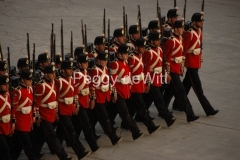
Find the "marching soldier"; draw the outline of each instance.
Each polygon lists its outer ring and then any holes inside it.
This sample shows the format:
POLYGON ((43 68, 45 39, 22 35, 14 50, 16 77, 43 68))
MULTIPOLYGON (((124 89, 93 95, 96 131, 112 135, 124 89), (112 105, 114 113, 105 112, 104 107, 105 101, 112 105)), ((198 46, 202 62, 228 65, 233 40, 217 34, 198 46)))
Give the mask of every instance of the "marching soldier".
MULTIPOLYGON (((109 105, 109 102, 111 98, 110 95, 111 94, 109 80, 108 70, 106 66, 107 66, 108 55, 103 51, 100 51, 96 57, 97 61, 95 66, 91 69, 90 74, 92 81, 90 87, 91 92, 90 99, 90 107, 96 111, 99 121, 103 129, 105 134, 109 137, 112 143, 112 145, 116 145, 118 143, 122 140, 122 138, 117 136, 110 122, 108 113, 106 109, 107 105, 109 105)), ((97 122, 94 122, 94 127, 96 123, 97 122)))
POLYGON ((17 143, 14 144, 14 153, 12 159, 17 160, 22 150, 23 149, 25 153, 29 160, 36 160, 37 158, 34 153, 35 153, 34 150, 29 133, 31 132, 31 129, 33 124, 35 120, 35 115, 32 107, 33 99, 32 82, 33 75, 32 74, 32 70, 27 69, 21 70, 21 74, 20 75, 21 81, 20 86, 16 88, 13 92, 13 105, 12 118, 14 119, 15 123, 15 132, 14 136, 17 143))
POLYGON ((164 93, 164 98, 166 106, 168 107, 172 97, 174 95, 175 99, 178 99, 179 105, 183 108, 185 112, 187 117, 187 121, 189 122, 197 120, 199 117, 194 115, 194 113, 191 105, 188 99, 186 92, 182 83, 180 79, 180 75, 183 74, 183 59, 182 54, 183 48, 182 43, 182 39, 181 35, 183 34, 184 26, 184 21, 182 20, 176 20, 173 26, 174 32, 172 37, 168 39, 167 40, 165 44, 166 58, 166 66, 168 75, 170 75, 170 83, 167 87, 164 93))
POLYGON ((38 55, 38 65, 39 69, 41 72, 41 77, 45 76, 44 75, 44 70, 45 66, 51 65, 50 64, 50 58, 47 51, 45 51, 45 52, 38 55))
POLYGON ((61 69, 62 58, 60 54, 57 54, 55 57, 55 65, 57 69, 61 69))
POLYGON ((159 32, 154 31, 149 33, 149 47, 143 55, 143 61, 145 65, 144 71, 146 76, 147 90, 150 90, 150 92, 144 95, 146 106, 149 108, 153 101, 155 104, 160 116, 164 119, 167 124, 168 128, 169 127, 177 120, 173 117, 172 113, 168 112, 163 100, 163 97, 160 91, 160 87, 162 86, 162 66, 163 52, 160 46, 160 36, 159 32))
POLYGON ((164 28, 172 28, 174 23, 178 18, 179 14, 178 16, 178 7, 173 8, 175 9, 169 9, 167 13, 167 20, 164 25, 164 28))
POLYGON ((135 46, 134 48, 136 40, 140 37, 139 32, 139 25, 137 24, 135 25, 131 25, 129 28, 130 44, 129 42, 130 46, 130 49, 133 50, 135 49, 135 46))
POLYGON ((113 103, 116 103, 116 106, 118 110, 118 112, 121 118, 131 132, 132 134, 133 140, 135 140, 145 135, 141 132, 136 123, 133 119, 129 113, 126 103, 126 99, 130 99, 130 88, 131 84, 130 71, 129 69, 127 60, 128 60, 129 47, 125 44, 121 44, 118 49, 117 56, 116 60, 110 63, 111 81, 111 82, 113 86, 113 94, 112 99, 113 103))
MULTIPOLYGON (((146 90, 146 85, 144 82, 144 67, 142 58, 142 54, 145 52, 145 48, 146 42, 143 38, 140 38, 135 41, 135 48, 130 56, 128 60, 130 68, 131 74, 132 83, 131 90, 131 95, 134 102, 136 105, 138 113, 139 111, 140 116, 143 120, 143 122, 146 126, 148 128, 148 132, 151 134, 162 127, 158 126, 156 126, 149 115, 147 111, 147 108, 143 99, 143 94, 146 90)), ((130 106, 133 107, 135 106, 130 106)))
POLYGON ((4 75, 0 75, 0 145, 0 159, 7 160, 11 160, 10 149, 10 148, 7 141, 9 135, 10 136, 14 132, 15 126, 15 122, 13 118, 11 123, 11 113, 10 96, 8 91, 8 87, 9 79, 8 77, 4 75))
POLYGON ((20 77, 22 70, 27 69, 29 69, 29 61, 28 57, 24 57, 26 58, 20 58, 17 63, 17 67, 19 71, 18 73, 18 77, 19 75, 20 77))
POLYGON ((84 151, 86 150, 82 144, 76 136, 72 122, 72 117, 73 113, 78 111, 76 100, 77 101, 77 94, 75 97, 74 88, 74 84, 72 76, 73 74, 73 60, 71 57, 70 60, 66 60, 62 61, 61 68, 61 73, 59 79, 56 80, 56 84, 57 90, 56 94, 58 103, 58 107, 59 121, 56 133, 57 133, 57 137, 59 138, 60 142, 62 142, 64 137, 67 138, 70 145, 79 159, 81 159, 90 153, 89 151, 84 151))
POLYGON ((89 55, 91 57, 92 57, 96 58, 99 52, 101 51, 105 51, 105 46, 106 40, 105 35, 101 35, 103 36, 97 36, 94 41, 95 48, 96 49, 92 51, 89 55))
POLYGON ((0 75, 5 75, 7 72, 7 65, 6 61, 0 61, 0 75))
MULTIPOLYGON (((203 12, 200 13, 195 13, 193 14, 191 19, 192 23, 192 27, 188 31, 184 33, 183 40, 183 46, 184 50, 183 54, 185 58, 185 66, 187 70, 184 80, 182 81, 185 88, 187 96, 189 92, 192 87, 201 104, 207 116, 212 115, 218 114, 218 110, 215 110, 205 96, 202 88, 201 81, 199 76, 198 71, 201 66, 202 60, 202 33, 201 28, 203 25, 203 12)), ((177 100, 174 104, 177 106, 179 104, 176 104, 177 100)), ((173 108, 175 107, 174 105, 173 108)))
POLYGON ((99 147, 96 142, 96 139, 100 137, 95 137, 95 130, 92 126, 91 124, 92 120, 89 118, 93 118, 92 114, 92 110, 91 110, 89 105, 90 97, 90 91, 89 89, 90 81, 87 69, 88 69, 88 56, 84 54, 80 54, 77 61, 78 63, 78 67, 76 71, 75 69, 74 76, 74 81, 75 85, 74 86, 74 90, 79 105, 78 110, 79 108, 78 114, 73 117, 73 122, 75 123, 74 125, 77 136, 78 137, 80 136, 81 128, 83 131, 86 139, 90 147, 93 152, 98 151, 99 147))
MULTIPOLYGON (((56 98, 56 88, 54 80, 55 78, 55 72, 56 68, 55 67, 51 65, 46 65, 48 66, 45 66, 43 71, 44 73, 43 80, 37 83, 35 87, 36 87, 36 102, 35 107, 39 109, 36 112, 36 124, 42 128, 42 132, 44 135, 47 141, 49 142, 48 145, 52 145, 51 146, 57 155, 59 159, 64 160, 70 159, 72 158, 67 158, 68 156, 66 152, 62 146, 59 140, 56 136, 56 132, 55 132, 53 124, 56 118, 57 99, 56 98)), ((42 144, 39 144, 38 149, 40 150, 44 142, 43 140, 42 144)), ((47 58, 46 53, 44 56, 46 60, 47 58)), ((45 62, 41 61, 43 65, 44 63, 45 62)))
POLYGON ((124 44, 125 42, 124 29, 122 28, 117 28, 119 29, 115 29, 113 35, 114 38, 113 43, 110 47, 110 52, 114 52, 117 53, 119 45, 124 44))

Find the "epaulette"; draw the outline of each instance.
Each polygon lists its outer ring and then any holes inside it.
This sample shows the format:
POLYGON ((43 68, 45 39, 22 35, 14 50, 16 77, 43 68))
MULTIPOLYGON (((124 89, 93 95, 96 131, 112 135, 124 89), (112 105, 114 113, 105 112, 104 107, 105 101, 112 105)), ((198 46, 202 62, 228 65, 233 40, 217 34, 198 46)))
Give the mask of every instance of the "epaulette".
POLYGON ((90 52, 93 54, 97 52, 95 51, 90 52))
POLYGON ((19 86, 13 89, 18 90, 19 90, 23 87, 19 86))
POLYGON ((94 65, 91 69, 91 70, 96 68, 96 65, 94 65))
POLYGON ((129 54, 130 57, 133 57, 134 55, 133 51, 132 53, 129 54))
POLYGON ((113 44, 112 43, 111 48, 114 48, 115 46, 115 44, 113 44))
POLYGON ((44 83, 44 80, 40 80, 40 81, 36 83, 40 84, 44 83))
POLYGON ((150 51, 150 47, 149 47, 145 49, 148 51, 150 51))
POLYGON ((186 31, 189 32, 190 32, 194 29, 190 28, 186 31))
POLYGON ((117 62, 118 60, 116 57, 113 61, 113 62, 117 62))

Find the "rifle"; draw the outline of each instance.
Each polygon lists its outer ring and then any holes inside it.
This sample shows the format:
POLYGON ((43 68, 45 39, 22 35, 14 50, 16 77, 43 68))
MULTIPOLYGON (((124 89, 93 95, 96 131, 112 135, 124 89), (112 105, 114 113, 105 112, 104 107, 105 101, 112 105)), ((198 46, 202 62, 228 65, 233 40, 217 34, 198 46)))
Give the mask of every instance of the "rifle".
POLYGON ((61 18, 61 55, 63 59, 64 57, 64 45, 63 42, 64 44, 63 39, 63 21, 61 18))
POLYGON ((73 34, 71 30, 71 35, 70 48, 70 58, 73 58, 73 34))
POLYGON ((174 9, 177 5, 176 0, 174 0, 174 9))
POLYGON ((187 0, 185 0, 185 1, 183 12, 183 16, 185 22, 186 19, 186 6, 187 0))
POLYGON ((1 47, 1 42, 0 45, 0 58, 1 62, 3 59, 3 55, 1 47))
POLYGON ((82 44, 85 45, 85 41, 84 38, 85 40, 84 33, 83 24, 83 20, 81 18, 81 22, 82 34, 82 44))
POLYGON ((12 103, 12 82, 11 77, 12 77, 11 73, 11 69, 10 65, 11 67, 10 62, 10 51, 9 47, 7 47, 8 53, 8 71, 9 77, 8 75, 9 79, 9 88, 10 102, 11 106, 13 106, 12 103))
POLYGON ((52 28, 51 33, 50 44, 51 56, 50 54, 51 58, 51 63, 53 60, 53 54, 54 50, 53 43, 54 36, 53 31, 54 25, 52 22, 52 28))
POLYGON ((157 18, 159 15, 158 16, 159 13, 159 4, 158 0, 157 1, 157 11, 156 9, 157 13, 157 18))
POLYGON ((163 63, 162 68, 162 75, 164 75, 164 82, 167 82, 167 77, 165 71, 166 56, 165 54, 164 41, 165 40, 163 34, 163 29, 162 24, 163 26, 161 19, 161 9, 159 6, 157 10, 158 12, 158 22, 160 27, 160 31, 161 37, 160 36, 161 42, 161 47, 163 52, 163 56, 162 61, 163 62, 162 65, 163 63))
POLYGON ((106 35, 106 22, 105 17, 106 19, 105 10, 104 8, 103 22, 103 34, 106 35))
POLYGON ((129 40, 128 29, 128 18, 126 13, 125 21, 126 20, 125 24, 126 32, 125 30, 126 36, 126 42, 130 41, 129 40))
MULTIPOLYGON (((108 42, 108 66, 107 66, 109 73, 108 71, 109 75, 109 79, 111 75, 110 72, 110 20, 108 17, 108 40, 107 38, 108 42)), ((110 82, 110 78, 109 81, 109 89, 111 87, 110 82)))
POLYGON ((87 31, 86 24, 84 24, 85 30, 85 41, 84 39, 85 43, 84 46, 85 44, 85 52, 88 52, 87 47, 87 31))
MULTIPOLYGON (((204 0, 202 2, 201 10, 203 13, 204 15, 204 0)), ((201 29, 203 32, 203 27, 201 29)))
POLYGON ((126 38, 126 18, 125 20, 126 16, 125 11, 125 7, 123 5, 123 25, 124 35, 126 38))
POLYGON ((32 76, 33 74, 32 83, 33 97, 34 101, 33 99, 32 108, 33 109, 34 109, 35 101, 35 43, 33 43, 33 51, 32 58, 34 63, 33 63, 32 67, 33 71, 32 76))
POLYGON ((56 34, 53 34, 53 62, 55 62, 56 58, 55 60, 56 54, 56 34))
POLYGON ((138 14, 137 18, 139 27, 140 37, 142 37, 142 29, 141 18, 140 5, 138 5, 138 14))
POLYGON ((27 51, 29 62, 31 62, 30 59, 30 52, 29 39, 29 34, 27 32, 27 51))

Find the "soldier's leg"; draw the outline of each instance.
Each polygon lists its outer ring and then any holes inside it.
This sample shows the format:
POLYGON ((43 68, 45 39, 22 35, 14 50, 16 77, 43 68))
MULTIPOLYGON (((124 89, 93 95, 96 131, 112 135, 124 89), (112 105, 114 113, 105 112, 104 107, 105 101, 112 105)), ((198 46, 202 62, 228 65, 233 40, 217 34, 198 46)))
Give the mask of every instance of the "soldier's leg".
POLYGON ((77 115, 73 115, 72 117, 72 121, 74 128, 74 129, 76 133, 76 136, 78 139, 81 133, 82 129, 81 125, 79 125, 79 116, 77 115))
POLYGON ((11 160, 10 150, 6 139, 7 136, 2 134, 0 134, 0 159, 3 160, 11 160))
POLYGON ((150 134, 152 133, 160 127, 161 126, 156 126, 149 115, 147 111, 147 109, 143 100, 142 95, 141 93, 132 93, 132 97, 134 102, 135 102, 135 105, 139 113, 139 114, 143 120, 143 122, 148 129, 148 130, 150 134))
POLYGON ((116 104, 111 101, 110 101, 107 106, 106 109, 107 107, 108 116, 109 114, 109 119, 111 123, 112 127, 115 123, 115 119, 118 113, 118 110, 116 104))
POLYGON ((60 125, 62 125, 63 128, 65 133, 65 137, 69 140, 71 146, 75 153, 78 157, 80 160, 85 153, 86 148, 85 150, 85 148, 76 136, 74 129, 74 127, 71 120, 71 116, 64 116, 60 115, 59 117, 59 121, 60 125))
POLYGON ((41 126, 43 130, 45 136, 47 140, 51 146, 54 150, 59 159, 63 159, 67 157, 68 156, 66 152, 62 146, 59 140, 56 135, 56 131, 55 133, 53 123, 47 122, 49 121, 41 120, 41 126))
POLYGON ((188 97, 187 97, 185 89, 180 79, 180 77, 179 75, 174 73, 170 73, 171 75, 172 80, 171 81, 170 86, 171 84, 173 91, 174 89, 174 97, 181 103, 179 103, 181 108, 183 108, 186 114, 188 122, 193 121, 199 118, 200 117, 195 116, 191 105, 189 99, 188 101, 188 97))
MULTIPOLYGON (((193 89, 199 100, 199 101, 201 104, 206 114, 206 115, 210 115, 211 114, 215 111, 213 107, 211 105, 207 98, 205 96, 203 92, 201 81, 198 73, 198 69, 192 68, 188 68, 188 74, 185 76, 188 76, 190 80, 190 84, 193 88, 193 89)), ((184 84, 186 85, 185 82, 184 84)))
POLYGON ((33 146, 34 150, 36 155, 40 155, 42 147, 43 147, 45 140, 45 138, 43 130, 40 123, 40 126, 37 126, 35 122, 33 125, 33 130, 31 134, 31 137, 32 141, 31 139, 33 146))
POLYGON ((131 132, 134 140, 135 139, 139 138, 137 137, 142 135, 142 133, 140 133, 140 130, 136 123, 133 119, 129 113, 128 109, 126 105, 125 99, 124 99, 119 95, 118 95, 116 103, 118 110, 119 114, 121 118, 127 126, 131 132))
POLYGON ((115 145, 119 139, 119 138, 114 131, 110 121, 109 118, 109 116, 107 112, 105 104, 96 103, 95 108, 95 110, 98 116, 99 120, 100 123, 103 129, 105 134, 109 137, 113 145, 115 145))
POLYGON ((82 127, 83 131, 83 132, 88 143, 92 151, 94 152, 99 148, 96 142, 95 138, 93 134, 92 127, 90 123, 90 122, 87 112, 85 108, 80 107, 78 115, 79 121, 82 127))
MULTIPOLYGON (((132 118, 134 116, 137 110, 136 106, 134 104, 134 99, 133 101, 132 97, 128 99, 126 99, 126 104, 129 111, 129 113, 131 116, 132 118)), ((124 129, 128 129, 126 124, 125 124, 123 120, 121 123, 121 128, 124 129)))
MULTIPOLYGON (((25 154, 28 158, 30 160, 36 160, 37 158, 34 153, 34 150, 29 136, 28 132, 15 131, 15 133, 17 136, 19 140, 21 147, 21 149, 23 149, 25 153, 25 154)), ((20 153, 18 156, 19 158, 20 153)))
POLYGON ((87 111, 87 112, 91 126, 92 130, 91 128, 92 133, 94 136, 96 140, 100 138, 100 135, 98 135, 97 136, 95 127, 96 125, 99 120, 98 116, 96 112, 96 110, 88 108, 87 111))

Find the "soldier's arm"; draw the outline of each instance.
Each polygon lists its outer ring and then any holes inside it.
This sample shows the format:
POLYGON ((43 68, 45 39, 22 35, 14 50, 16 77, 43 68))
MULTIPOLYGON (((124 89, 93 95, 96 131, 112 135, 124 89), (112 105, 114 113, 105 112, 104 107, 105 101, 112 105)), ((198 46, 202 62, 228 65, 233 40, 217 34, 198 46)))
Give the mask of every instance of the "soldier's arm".
POLYGON ((12 117, 12 121, 14 124, 16 119, 15 114, 18 107, 18 103, 20 98, 20 92, 19 88, 17 88, 13 90, 13 107, 11 115, 12 117))
POLYGON ((145 80, 147 85, 149 85, 151 80, 150 77, 151 79, 150 75, 150 71, 151 59, 151 52, 150 54, 149 50, 145 50, 147 51, 143 54, 143 58, 144 70, 145 80))
POLYGON ((190 31, 188 31, 184 33, 183 42, 183 55, 185 59, 187 54, 189 48, 191 47, 190 44, 191 40, 191 36, 192 36, 190 31))
POLYGON ((96 97, 95 92, 97 86, 98 88, 100 84, 99 83, 99 76, 97 72, 97 69, 94 67, 93 67, 90 72, 91 81, 89 87, 90 85, 90 99, 95 100, 96 97))
POLYGON ((43 90, 43 85, 41 81, 38 83, 37 83, 35 87, 36 87, 35 96, 36 100, 35 104, 34 108, 35 106, 36 116, 37 118, 39 115, 39 108, 41 104, 42 96, 44 91, 43 90))
POLYGON ((173 50, 174 43, 172 39, 168 39, 165 44, 165 48, 166 60, 166 68, 168 75, 170 72, 170 63, 173 50))

